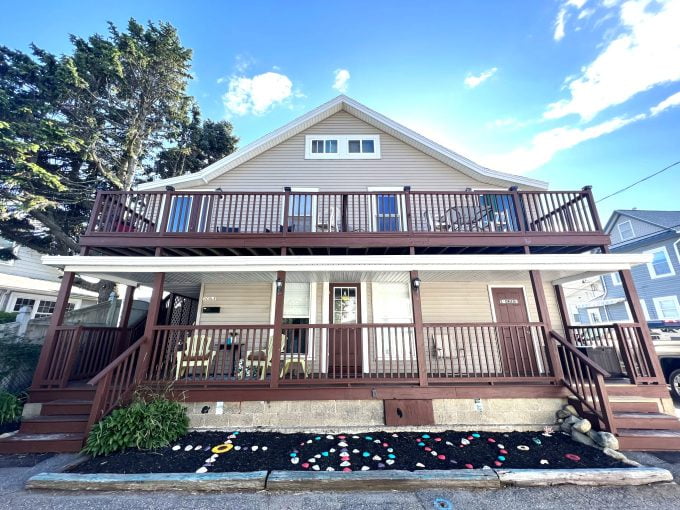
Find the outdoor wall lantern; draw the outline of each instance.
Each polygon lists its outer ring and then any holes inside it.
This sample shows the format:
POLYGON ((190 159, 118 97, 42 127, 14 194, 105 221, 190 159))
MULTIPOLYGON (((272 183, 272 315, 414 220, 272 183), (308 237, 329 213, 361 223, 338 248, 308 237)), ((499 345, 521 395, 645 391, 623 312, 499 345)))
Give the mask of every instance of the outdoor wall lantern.
POLYGON ((421 281, 420 278, 417 277, 412 280, 412 286, 415 291, 418 291, 421 285, 421 281))
POLYGON ((283 281, 279 278, 277 278, 275 284, 276 282, 276 293, 280 295, 283 289, 283 281))
POLYGON ((167 185, 166 186, 166 191, 173 192, 171 191, 175 191, 175 188, 173 186, 167 185))

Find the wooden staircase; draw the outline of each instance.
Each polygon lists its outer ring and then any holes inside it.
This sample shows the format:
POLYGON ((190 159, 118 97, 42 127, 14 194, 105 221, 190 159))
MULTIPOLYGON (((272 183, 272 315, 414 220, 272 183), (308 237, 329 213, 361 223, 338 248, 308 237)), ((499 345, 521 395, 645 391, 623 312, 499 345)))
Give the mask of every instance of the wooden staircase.
POLYGON ((657 402, 644 401, 634 402, 612 402, 613 415, 621 450, 636 451, 680 451, 680 421, 677 417, 660 412, 657 402))
POLYGON ((0 454, 25 453, 38 453, 53 452, 58 453, 77 452, 81 450, 84 443, 87 424, 95 392, 93 388, 82 387, 70 388, 66 387, 56 390, 38 390, 31 393, 31 401, 43 402, 40 415, 32 418, 23 418, 19 432, 0 441, 0 454))

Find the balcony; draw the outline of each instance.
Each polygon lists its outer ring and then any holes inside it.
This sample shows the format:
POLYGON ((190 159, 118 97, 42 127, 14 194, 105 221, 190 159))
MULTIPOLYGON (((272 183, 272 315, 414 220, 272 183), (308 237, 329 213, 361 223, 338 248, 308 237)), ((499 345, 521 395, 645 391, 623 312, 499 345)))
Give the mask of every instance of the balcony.
POLYGON ((607 244, 609 240, 602 230, 591 192, 588 188, 578 191, 413 191, 406 187, 403 191, 349 192, 236 192, 208 191, 98 192, 86 234, 81 238, 81 245, 103 254, 152 255, 160 247, 169 255, 225 255, 334 254, 523 253, 526 246, 534 253, 577 253, 607 244))

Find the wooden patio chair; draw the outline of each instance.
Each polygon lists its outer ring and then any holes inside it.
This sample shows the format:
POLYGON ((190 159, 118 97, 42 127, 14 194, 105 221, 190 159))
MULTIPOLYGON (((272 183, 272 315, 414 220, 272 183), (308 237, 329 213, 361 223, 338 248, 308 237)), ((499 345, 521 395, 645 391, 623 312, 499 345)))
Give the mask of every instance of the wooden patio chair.
POLYGON ((216 354, 210 345, 211 339, 204 335, 191 337, 187 339, 185 347, 182 351, 177 352, 176 380, 180 379, 185 373, 188 368, 200 367, 203 372, 204 378, 208 376, 210 365, 216 354))
POLYGON ((422 214, 424 219, 427 226, 427 230, 431 232, 436 231, 447 231, 451 230, 451 225, 448 219, 446 214, 443 216, 435 220, 432 214, 432 212, 426 209, 422 214))
MULTIPOLYGON (((267 372, 272 367, 273 349, 274 338, 272 334, 269 339, 266 351, 260 350, 250 350, 246 352, 246 367, 257 368, 260 372, 260 379, 265 380, 267 372)), ((280 354, 284 353, 285 349, 286 341, 285 335, 282 334, 280 354)))

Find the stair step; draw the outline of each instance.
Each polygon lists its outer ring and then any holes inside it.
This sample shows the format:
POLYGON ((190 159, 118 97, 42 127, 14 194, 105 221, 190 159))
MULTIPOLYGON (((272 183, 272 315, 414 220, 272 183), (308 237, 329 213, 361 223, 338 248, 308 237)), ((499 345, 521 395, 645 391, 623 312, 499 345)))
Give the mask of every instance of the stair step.
POLYGON ((42 406, 41 413, 42 416, 75 415, 84 414, 89 414, 92 404, 92 400, 61 399, 44 403, 42 406))
POLYGON ((65 399, 71 400, 94 400, 95 390, 92 386, 79 386, 75 387, 58 388, 46 389, 29 389, 29 402, 34 403, 42 403, 65 399))
POLYGON ((31 453, 60 453, 79 452, 82 448, 84 440, 84 434, 73 433, 31 434, 18 433, 0 440, 0 454, 31 453))
POLYGON ((653 413, 659 413, 659 407, 657 403, 648 401, 620 401, 618 402, 610 402, 610 405, 613 411, 618 412, 630 412, 653 413))
POLYGON ((634 429, 646 429, 669 430, 680 430, 680 420, 673 416, 660 413, 617 412, 614 412, 614 421, 617 428, 634 429))
POLYGON ((618 429, 617 434, 621 450, 636 451, 680 451, 680 431, 672 430, 628 429, 618 429))
POLYGON ((20 433, 32 434, 55 433, 84 433, 88 421, 89 415, 58 415, 54 416, 39 416, 32 418, 27 418, 21 421, 20 433))

